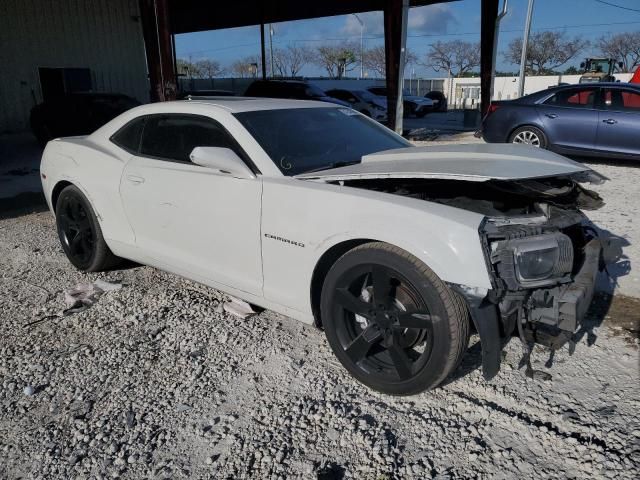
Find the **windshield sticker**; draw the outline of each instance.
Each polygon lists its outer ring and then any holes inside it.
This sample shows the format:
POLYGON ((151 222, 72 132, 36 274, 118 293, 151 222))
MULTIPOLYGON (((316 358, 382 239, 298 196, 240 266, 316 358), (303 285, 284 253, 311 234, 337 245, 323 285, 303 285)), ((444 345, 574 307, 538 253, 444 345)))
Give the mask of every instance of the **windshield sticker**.
POLYGON ((358 112, 350 108, 339 108, 338 110, 345 115, 350 116, 358 115, 358 112))
POLYGON ((280 165, 283 170, 289 170, 292 168, 292 164, 290 162, 286 161, 286 156, 282 156, 280 160, 280 165))

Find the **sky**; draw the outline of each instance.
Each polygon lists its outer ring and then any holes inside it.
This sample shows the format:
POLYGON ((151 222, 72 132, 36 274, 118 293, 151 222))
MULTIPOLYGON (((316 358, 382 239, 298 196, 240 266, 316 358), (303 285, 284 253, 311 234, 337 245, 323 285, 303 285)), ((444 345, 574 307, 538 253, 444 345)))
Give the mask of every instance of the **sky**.
MULTIPOLYGON (((531 32, 550 30, 565 32, 569 36, 579 35, 591 41, 606 35, 640 30, 640 0, 535 0, 531 32)), ((421 60, 425 59, 430 43, 459 39, 477 43, 480 38, 480 0, 462 0, 456 2, 413 8, 409 11, 407 45, 421 60)), ((259 26, 176 35, 176 57, 193 60, 212 59, 226 66, 241 58, 260 54, 260 39, 259 26)), ((325 44, 339 44, 349 40, 359 43, 361 30, 358 20, 352 15, 347 15, 273 24, 273 48, 284 47, 290 44, 304 45, 312 48, 325 44)), ((501 23, 497 71, 517 71, 518 67, 505 61, 502 54, 509 42, 523 33, 528 0, 510 0, 508 13, 501 23)), ((364 39, 365 49, 384 44, 382 11, 358 14, 364 23, 364 39)), ((406 74, 424 78, 445 76, 445 73, 417 64, 409 67, 406 74)), ((320 68, 309 64, 300 73, 305 76, 319 76, 325 74, 320 68)), ((598 54, 595 50, 587 49, 577 58, 562 68, 579 64, 584 57, 598 54)), ((348 74, 356 77, 360 68, 356 68, 348 74)), ((268 47, 268 27, 266 42, 268 47)))

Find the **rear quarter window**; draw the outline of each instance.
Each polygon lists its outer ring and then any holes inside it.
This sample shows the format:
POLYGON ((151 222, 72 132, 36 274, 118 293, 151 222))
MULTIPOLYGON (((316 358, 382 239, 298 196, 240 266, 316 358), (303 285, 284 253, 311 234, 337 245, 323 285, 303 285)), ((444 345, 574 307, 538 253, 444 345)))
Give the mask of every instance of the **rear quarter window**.
POLYGON ((574 89, 562 90, 556 93, 544 102, 545 105, 554 106, 576 108, 593 108, 596 96, 597 88, 591 89, 574 89))
POLYGON ((142 131, 145 123, 146 117, 140 117, 131 121, 121 128, 111 137, 111 141, 115 144, 131 153, 138 153, 140 147, 142 131))

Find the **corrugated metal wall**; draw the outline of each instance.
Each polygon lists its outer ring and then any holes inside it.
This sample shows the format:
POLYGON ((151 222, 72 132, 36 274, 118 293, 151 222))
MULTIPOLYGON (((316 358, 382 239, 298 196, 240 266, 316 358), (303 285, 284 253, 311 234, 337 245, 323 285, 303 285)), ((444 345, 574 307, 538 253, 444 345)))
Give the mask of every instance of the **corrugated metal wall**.
POLYGON ((20 131, 28 128, 29 113, 34 103, 42 100, 37 67, 75 67, 91 69, 94 90, 104 92, 118 92, 128 94, 142 101, 148 101, 148 80, 142 31, 137 0, 0 0, 0 132, 20 131))

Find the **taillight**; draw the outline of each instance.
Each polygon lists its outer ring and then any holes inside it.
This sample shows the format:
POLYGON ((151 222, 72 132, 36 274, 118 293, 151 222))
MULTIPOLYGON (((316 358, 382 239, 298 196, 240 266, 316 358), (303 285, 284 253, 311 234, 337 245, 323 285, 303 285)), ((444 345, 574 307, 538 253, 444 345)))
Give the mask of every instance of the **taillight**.
POLYGON ((487 113, 487 117, 495 112, 499 107, 499 105, 495 104, 490 104, 487 113))

